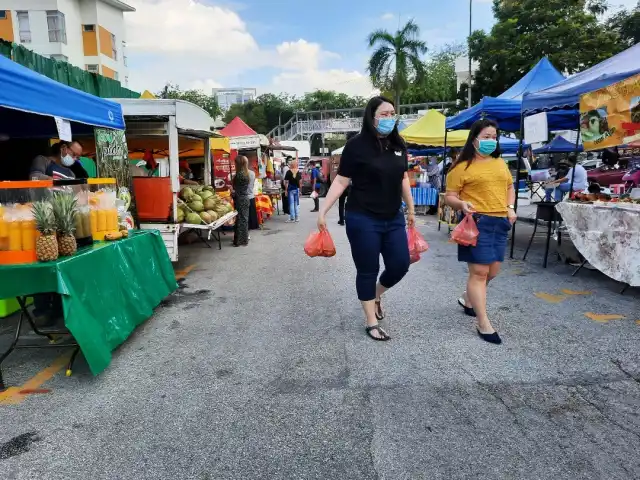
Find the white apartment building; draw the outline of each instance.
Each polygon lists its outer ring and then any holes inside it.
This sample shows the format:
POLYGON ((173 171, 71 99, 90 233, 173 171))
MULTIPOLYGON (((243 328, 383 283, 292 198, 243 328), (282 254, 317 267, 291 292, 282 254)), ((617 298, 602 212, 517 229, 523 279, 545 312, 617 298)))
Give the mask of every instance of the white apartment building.
POLYGON ((243 104, 254 100, 257 96, 257 89, 253 88, 233 87, 228 88, 214 88, 212 93, 216 98, 218 104, 222 111, 227 111, 233 104, 243 104))
POLYGON ((61 61, 66 61, 80 68, 120 81, 124 87, 128 86, 128 72, 124 16, 124 12, 135 12, 134 8, 118 0, 0 0, 0 38, 17 43, 41 55, 61 61))

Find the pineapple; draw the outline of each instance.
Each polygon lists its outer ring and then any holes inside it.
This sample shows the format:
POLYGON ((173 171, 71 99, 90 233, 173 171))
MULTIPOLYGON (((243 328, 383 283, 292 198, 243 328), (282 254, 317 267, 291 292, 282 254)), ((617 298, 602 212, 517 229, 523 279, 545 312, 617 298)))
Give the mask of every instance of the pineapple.
POLYGON ((43 262, 56 260, 59 254, 58 249, 58 245, 56 235, 56 224, 52 206, 49 202, 45 201, 34 202, 32 209, 33 214, 36 224, 36 228, 40 234, 36 242, 36 255, 38 260, 43 262))
POLYGON ((76 228, 76 217, 78 213, 77 200, 73 194, 65 193, 55 193, 53 199, 53 211, 55 218, 57 228, 58 240, 58 248, 60 256, 70 256, 76 253, 77 249, 76 239, 74 235, 76 228))

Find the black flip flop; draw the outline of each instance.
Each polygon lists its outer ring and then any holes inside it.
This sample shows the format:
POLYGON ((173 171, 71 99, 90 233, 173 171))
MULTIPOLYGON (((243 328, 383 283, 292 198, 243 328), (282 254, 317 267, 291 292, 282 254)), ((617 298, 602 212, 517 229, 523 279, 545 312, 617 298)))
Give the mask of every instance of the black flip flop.
POLYGON ((471 307, 467 307, 463 301, 459 298, 458 303, 464 310, 465 315, 473 317, 477 317, 475 310, 471 307))
POLYGON ((376 341, 388 341, 392 338, 380 327, 381 326, 377 324, 375 325, 365 327, 366 332, 369 337, 376 341), (373 336, 371 332, 374 330, 377 330, 380 337, 373 336))
POLYGON ((377 320, 380 321, 384 319, 385 317, 384 311, 382 309, 381 304, 381 300, 376 300, 375 303, 375 315, 377 320))

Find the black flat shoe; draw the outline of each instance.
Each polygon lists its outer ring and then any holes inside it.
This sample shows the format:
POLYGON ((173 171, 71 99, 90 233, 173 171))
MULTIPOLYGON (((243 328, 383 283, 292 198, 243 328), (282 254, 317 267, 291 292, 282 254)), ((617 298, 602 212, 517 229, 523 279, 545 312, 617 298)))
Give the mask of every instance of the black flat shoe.
POLYGON ((502 344, 502 340, 498 333, 496 332, 489 334, 482 333, 478 328, 477 332, 480 337, 480 338, 489 343, 493 344, 498 345, 502 344))
POLYGON ((389 341, 391 338, 377 323, 376 325, 368 326, 365 327, 366 334, 371 338, 376 341, 389 341), (375 336, 371 333, 374 329, 377 331, 379 336, 375 336))
POLYGON ((345 225, 345 222, 344 221, 340 221, 339 220, 338 225, 343 226, 345 225))
POLYGON ((458 300, 458 303, 464 310, 465 315, 473 317, 476 317, 476 314, 473 308, 471 307, 467 307, 460 297, 458 300))

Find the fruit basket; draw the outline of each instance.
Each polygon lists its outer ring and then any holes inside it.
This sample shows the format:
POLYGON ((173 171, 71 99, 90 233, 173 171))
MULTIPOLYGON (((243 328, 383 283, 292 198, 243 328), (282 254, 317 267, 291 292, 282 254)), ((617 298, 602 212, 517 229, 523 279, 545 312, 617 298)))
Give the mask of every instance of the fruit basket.
POLYGON ((91 245, 93 241, 89 203, 89 188, 87 184, 87 179, 71 179, 67 180, 53 180, 54 192, 61 192, 73 195, 77 203, 77 213, 75 219, 75 230, 74 234, 78 246, 84 246, 91 245))
POLYGON ((88 198, 91 230, 92 238, 97 241, 104 241, 107 233, 117 233, 119 230, 119 223, 118 212, 116 204, 117 196, 116 180, 112 178, 92 178, 87 180, 89 191, 88 198))
POLYGON ((38 236, 32 208, 33 202, 51 199, 53 183, 49 180, 38 181, 0 182, 0 265, 33 263, 37 261, 36 252, 36 243, 38 236))

